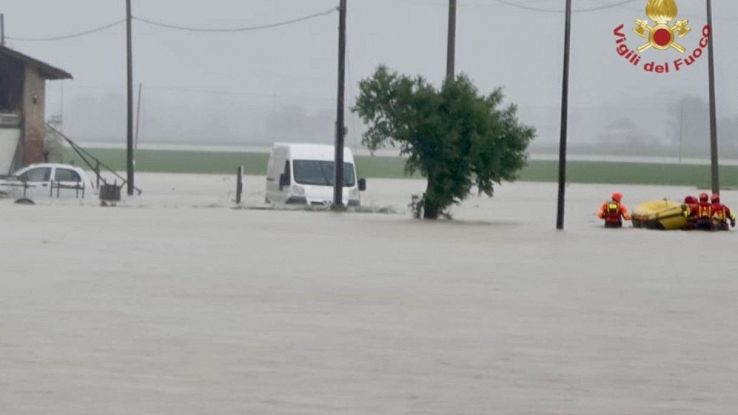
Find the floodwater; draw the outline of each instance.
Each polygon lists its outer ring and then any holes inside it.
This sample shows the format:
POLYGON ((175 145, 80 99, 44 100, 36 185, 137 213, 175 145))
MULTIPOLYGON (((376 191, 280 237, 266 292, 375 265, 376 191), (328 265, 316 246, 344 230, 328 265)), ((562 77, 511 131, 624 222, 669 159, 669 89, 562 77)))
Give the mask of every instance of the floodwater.
MULTIPOLYGON (((695 189, 624 186, 616 189, 581 185, 568 187, 566 232, 554 231, 556 185, 525 183, 501 186, 493 199, 475 197, 454 209, 455 220, 434 223, 411 220, 405 208, 410 194, 424 189, 421 180, 371 180, 363 202, 374 207, 393 206, 396 214, 372 214, 232 209, 233 177, 139 175, 145 194, 111 209, 70 201, 42 201, 36 206, 19 206, 1 199, 0 286, 0 413, 7 414, 598 414, 725 414, 738 412, 738 261, 734 256, 738 233, 721 234, 602 229, 591 215, 612 190, 624 192, 627 204, 660 197, 680 198, 695 189)), ((262 178, 248 177, 247 204, 257 207, 263 199, 262 178)), ((738 207, 738 193, 727 192, 725 201, 738 207)))

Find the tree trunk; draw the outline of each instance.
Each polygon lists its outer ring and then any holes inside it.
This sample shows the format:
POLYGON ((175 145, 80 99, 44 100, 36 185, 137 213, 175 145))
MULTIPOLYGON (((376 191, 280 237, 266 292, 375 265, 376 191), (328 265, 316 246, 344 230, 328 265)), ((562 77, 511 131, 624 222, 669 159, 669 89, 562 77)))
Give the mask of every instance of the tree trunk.
POLYGON ((422 218, 427 219, 435 220, 440 216, 442 209, 437 198, 435 197, 432 184, 432 179, 429 177, 426 191, 423 198, 423 210, 424 214, 422 218))
POLYGON ((426 199, 426 200, 424 204, 424 219, 434 220, 438 219, 438 218, 440 214, 440 210, 437 205, 433 205, 426 199))

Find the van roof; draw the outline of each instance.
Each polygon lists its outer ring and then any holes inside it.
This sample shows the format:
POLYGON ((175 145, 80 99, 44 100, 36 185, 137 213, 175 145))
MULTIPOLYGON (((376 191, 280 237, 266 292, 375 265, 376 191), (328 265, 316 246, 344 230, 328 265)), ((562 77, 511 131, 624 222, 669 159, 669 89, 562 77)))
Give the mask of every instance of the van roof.
MULTIPOLYGON (((279 142, 274 144, 274 149, 283 148, 288 149, 291 160, 292 159, 325 160, 332 161, 335 157, 333 145, 314 144, 294 143, 283 143, 279 142)), ((350 163, 355 163, 351 149, 345 146, 344 151, 344 161, 350 163)))

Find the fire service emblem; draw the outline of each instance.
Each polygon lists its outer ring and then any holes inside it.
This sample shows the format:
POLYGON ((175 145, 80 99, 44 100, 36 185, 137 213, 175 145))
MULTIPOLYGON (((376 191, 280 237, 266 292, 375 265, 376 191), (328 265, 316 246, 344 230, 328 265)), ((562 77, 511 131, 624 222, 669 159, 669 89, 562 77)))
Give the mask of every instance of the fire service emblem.
POLYGON ((682 54, 688 53, 686 48, 678 42, 687 36, 692 30, 687 19, 678 20, 678 8, 675 0, 648 0, 645 9, 647 20, 635 19, 634 33, 647 41, 633 50, 628 44, 624 24, 617 26, 613 32, 615 39, 617 53, 635 67, 642 67, 644 71, 661 74, 680 71, 689 66, 693 65, 704 53, 709 44, 709 38, 711 34, 711 28, 707 25, 702 28, 702 36, 697 46, 685 57, 661 63, 654 61, 645 61, 641 64, 642 54, 650 49, 662 51, 670 49, 682 54))
POLYGON ((646 7, 646 16, 656 24, 652 27, 647 21, 636 19, 635 33, 648 40, 638 48, 638 52, 642 53, 651 47, 661 50, 673 48, 681 53, 685 53, 685 48, 675 41, 676 39, 685 37, 691 30, 688 20, 679 20, 670 26, 670 23, 674 21, 679 13, 675 0, 649 0, 646 7))

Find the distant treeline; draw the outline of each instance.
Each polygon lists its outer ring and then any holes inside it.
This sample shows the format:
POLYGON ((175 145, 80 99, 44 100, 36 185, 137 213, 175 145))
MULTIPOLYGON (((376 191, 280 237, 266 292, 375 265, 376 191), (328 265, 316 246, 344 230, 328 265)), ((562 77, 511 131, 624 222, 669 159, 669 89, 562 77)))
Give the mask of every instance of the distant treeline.
MULTIPOLYGON (((647 163, 571 161, 568 165, 568 180, 573 183, 645 184, 658 185, 675 185, 708 187, 711 168, 707 165, 647 163)), ((204 174, 236 174, 238 166, 244 165, 247 175, 265 175, 268 157, 267 153, 241 152, 180 151, 158 150, 139 150, 136 154, 137 171, 146 172, 204 174)), ((399 179, 408 178, 404 171, 404 160, 398 157, 356 156, 359 175, 363 177, 399 179)), ((531 160, 518 178, 523 181, 552 182, 557 180, 557 161, 531 160)), ((125 170, 125 149, 87 149, 114 169, 121 171, 125 170)), ((721 182, 724 187, 738 187, 738 166, 721 166, 721 182)), ((85 167, 80 159, 72 152, 68 150, 63 161, 85 167)))

